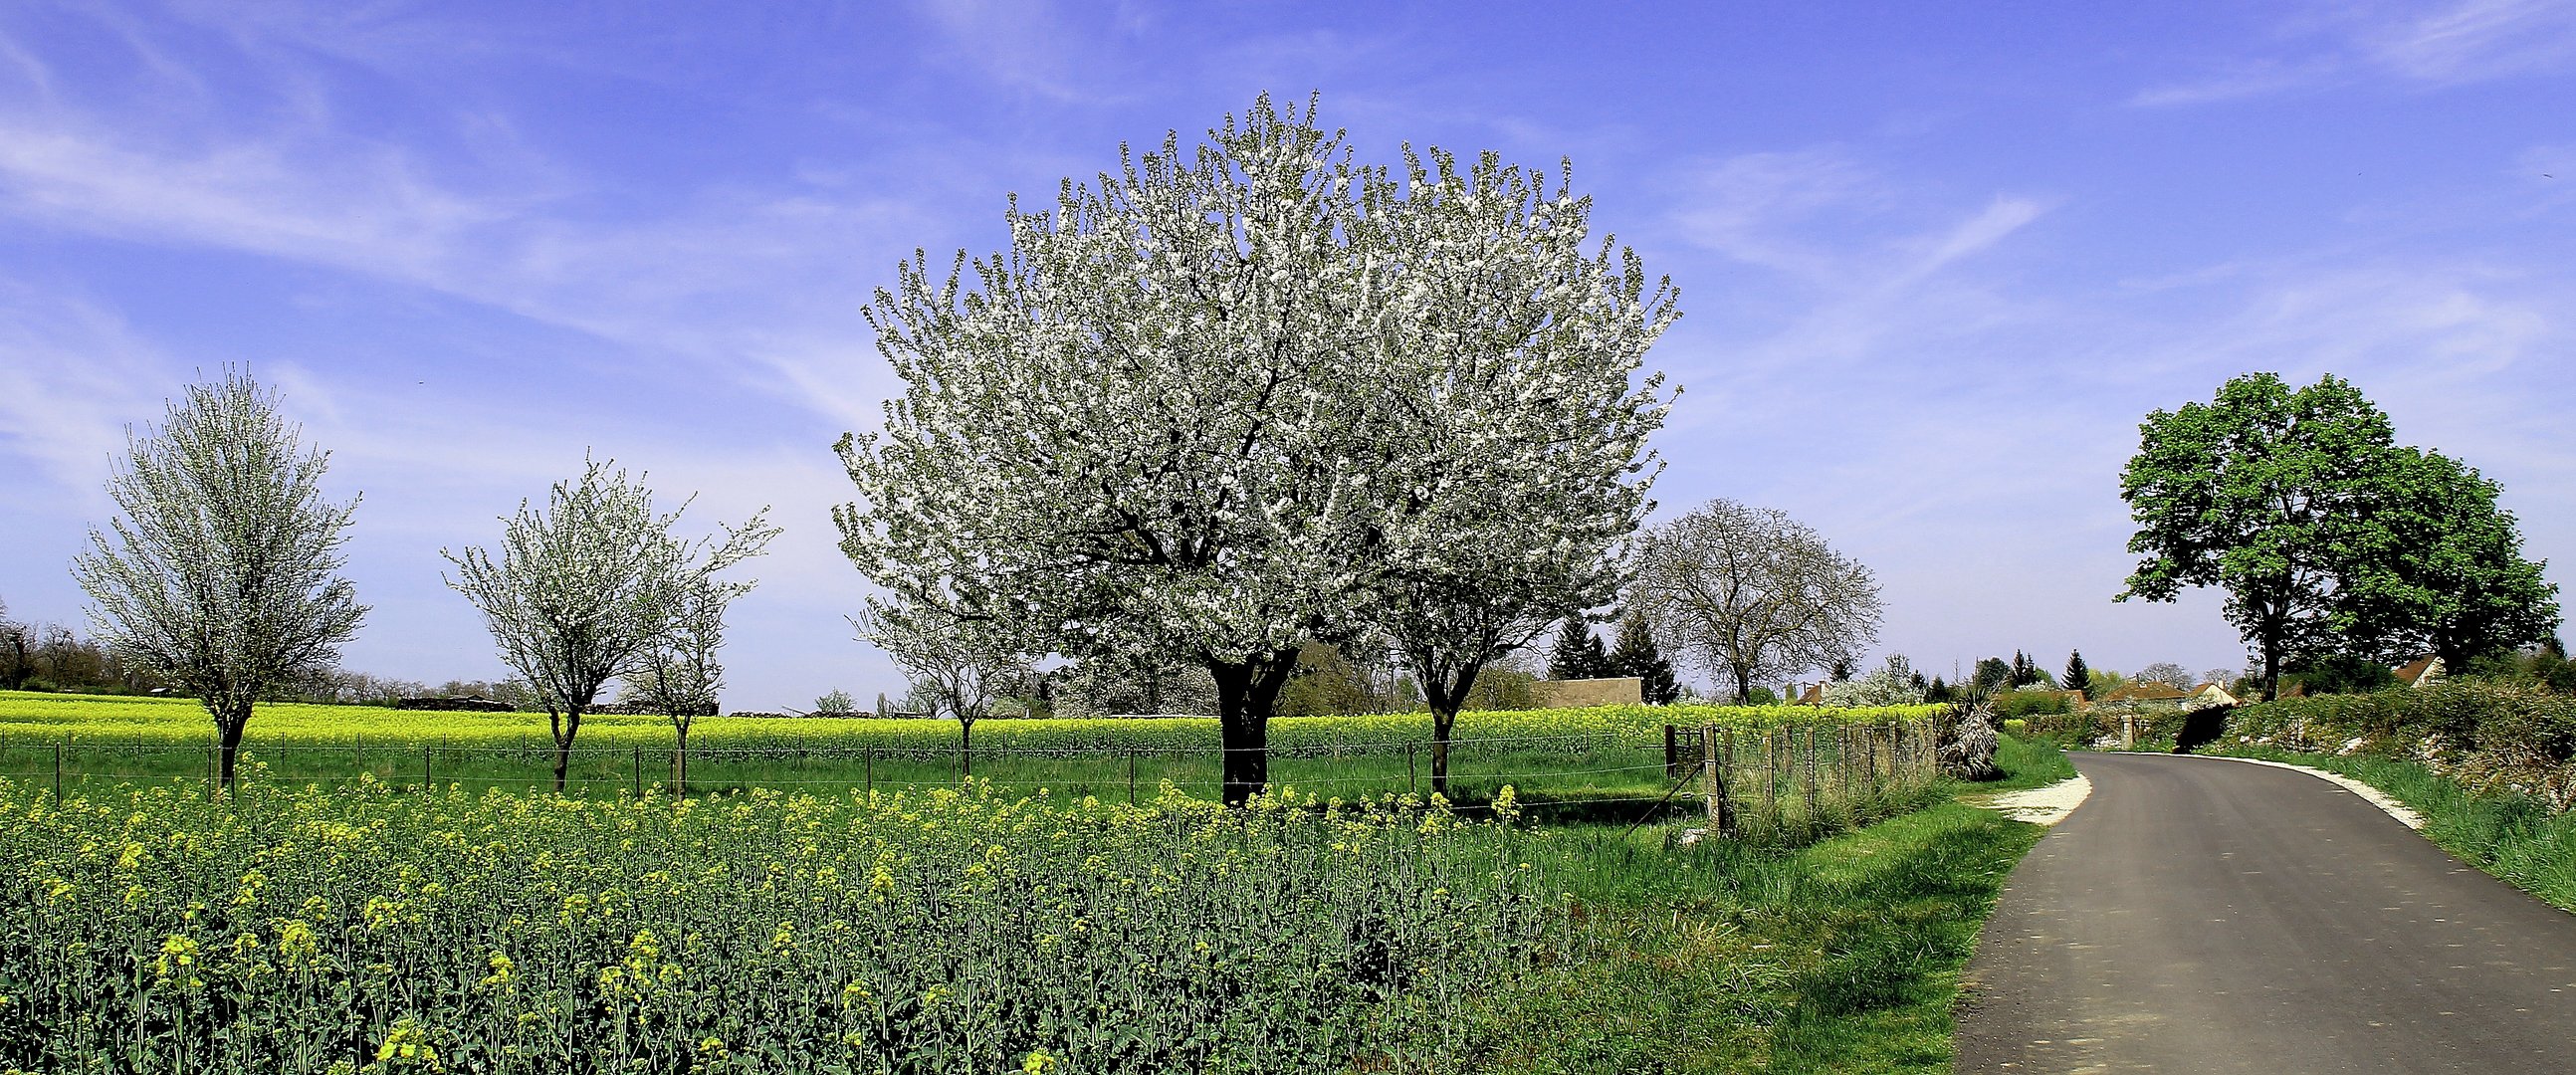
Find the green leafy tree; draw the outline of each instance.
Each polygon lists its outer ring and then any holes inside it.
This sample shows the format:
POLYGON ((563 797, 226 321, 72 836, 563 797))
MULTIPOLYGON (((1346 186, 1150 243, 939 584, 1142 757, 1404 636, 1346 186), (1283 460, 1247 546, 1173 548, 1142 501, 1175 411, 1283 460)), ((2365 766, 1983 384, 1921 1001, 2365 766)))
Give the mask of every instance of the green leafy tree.
POLYGON ((2393 570, 2371 573, 2352 598, 2364 608, 2358 619, 2392 625, 2391 635, 2374 655, 2393 662, 2430 650, 2449 668, 2465 668, 2477 657, 2552 638, 2561 618, 2556 585, 2544 580, 2545 562, 2525 559, 2516 518, 2497 503, 2502 487, 2462 463, 2435 452, 2404 448, 2393 459, 2390 504, 2374 512, 2392 541, 2393 570))
POLYGON ((2122 473, 2122 494, 2137 524, 2128 549, 2143 556, 2117 600, 2172 601, 2187 587, 2216 586, 2226 590, 2225 615, 2240 631, 2259 665, 2264 698, 2278 697, 2280 672, 2290 661, 2377 645, 2393 632, 2386 618, 2407 603, 2387 597, 2398 585, 2387 577, 2404 534, 2376 509, 2390 504, 2399 468, 2389 419, 2350 383, 2329 375, 2295 392, 2275 373, 2254 373, 2228 380, 2210 403, 2152 412, 2141 425, 2141 447, 2122 473))
POLYGON ((2034 660, 2025 652, 2017 649, 2010 665, 2006 686, 2013 688, 2032 686, 2046 686, 2052 685, 2046 673, 2038 668, 2034 660))
POLYGON ((2059 683, 2067 690, 2086 690, 2090 683, 2090 670, 2079 650, 2071 651, 2070 657, 2059 683))
POLYGON ((1976 692, 1981 695, 1991 694, 2008 686, 2012 675, 2012 666, 2001 657, 1987 657, 1979 660, 1975 666, 1970 682, 1976 692))

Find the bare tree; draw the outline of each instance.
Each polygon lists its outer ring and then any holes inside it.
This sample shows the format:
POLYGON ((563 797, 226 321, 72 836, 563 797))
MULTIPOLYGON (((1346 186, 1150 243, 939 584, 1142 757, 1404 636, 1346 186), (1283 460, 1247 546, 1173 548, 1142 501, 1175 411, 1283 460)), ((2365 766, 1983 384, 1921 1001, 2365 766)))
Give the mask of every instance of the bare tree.
POLYGON ((32 669, 30 640, 34 630, 31 625, 18 622, 7 618, 5 601, 0 601, 0 689, 17 690, 23 686, 32 669))
POLYGON ((724 540, 683 541, 672 532, 686 507, 657 515, 648 489, 601 461, 590 461, 578 482, 557 482, 544 512, 523 501, 515 517, 506 520, 499 560, 477 546, 444 555, 459 571, 448 583, 481 610, 506 662, 527 683, 547 712, 556 750, 553 787, 562 792, 581 718, 610 680, 638 671, 697 587, 712 585, 709 576, 759 553, 778 530, 766 522, 766 508, 739 527, 726 527, 724 540))
POLYGON ((665 632, 646 648, 638 668, 625 677, 627 697, 667 716, 675 730, 674 791, 685 795, 687 786, 687 737, 695 718, 716 713, 725 672, 715 653, 723 645, 724 613, 731 600, 753 589, 754 581, 719 582, 700 574, 684 584, 665 632))
POLYGON ((1813 529, 1776 510, 1752 507, 1721 498, 1647 532, 1640 538, 1631 605, 1644 614, 1667 650, 1732 687, 1737 702, 1749 700, 1752 684, 1790 678, 1815 668, 1849 664, 1876 641, 1881 609, 1877 582, 1869 568, 1834 551, 1813 529))
POLYGON ((2158 662, 2149 665, 2139 671, 2135 678, 2139 683, 2159 683, 2181 690, 2188 691, 2197 685, 2188 671, 2178 664, 2171 662, 2158 662))
POLYGON ((220 382, 189 385, 160 428, 128 439, 128 450, 106 488, 123 515, 110 521, 112 535, 90 531, 90 550, 76 557, 73 574, 94 603, 88 611, 98 637, 124 662, 199 698, 213 718, 219 738, 219 781, 230 787, 240 742, 255 701, 277 688, 337 664, 337 646, 353 637, 368 608, 355 602, 353 583, 335 574, 345 565, 344 534, 358 501, 335 505, 324 500, 320 486, 329 453, 302 449, 299 429, 280 416, 277 397, 242 372, 228 372, 220 382))
POLYGON ((1018 687, 1027 674, 1027 665, 1007 630, 995 622, 960 614, 953 607, 926 600, 890 600, 869 598, 867 610, 849 620, 861 639, 886 651, 910 682, 911 696, 931 703, 925 709, 935 717, 942 709, 960 722, 962 769, 967 776, 972 774, 971 734, 974 723, 990 711, 994 703, 1018 687))

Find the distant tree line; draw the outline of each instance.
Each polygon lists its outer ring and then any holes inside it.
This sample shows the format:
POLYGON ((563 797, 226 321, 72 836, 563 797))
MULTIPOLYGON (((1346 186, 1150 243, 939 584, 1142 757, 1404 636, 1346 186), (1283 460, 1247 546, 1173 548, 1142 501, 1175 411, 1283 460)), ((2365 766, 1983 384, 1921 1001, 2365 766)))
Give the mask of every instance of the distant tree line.
POLYGON ((109 647, 82 637, 67 626, 51 623, 25 623, 9 618, 5 601, 0 601, 0 690, 63 691, 98 694, 143 694, 168 687, 163 677, 127 661, 109 647))

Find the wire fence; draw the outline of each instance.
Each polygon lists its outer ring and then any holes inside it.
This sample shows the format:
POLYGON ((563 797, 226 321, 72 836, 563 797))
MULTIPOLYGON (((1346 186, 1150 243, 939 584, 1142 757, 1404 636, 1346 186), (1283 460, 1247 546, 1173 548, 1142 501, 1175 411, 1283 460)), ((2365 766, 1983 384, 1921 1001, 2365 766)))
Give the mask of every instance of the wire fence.
MULTIPOLYGON (((1419 740, 1281 745, 1265 749, 1268 786, 1350 801, 1442 793, 1455 809, 1486 810, 1507 785, 1519 803, 1545 813, 1610 821, 1703 812, 1710 830, 1722 836, 1757 839, 1839 830, 1912 800, 1938 776, 1931 720, 1763 729, 1665 726, 1661 743, 1622 733, 1456 738, 1444 750, 1446 775, 1437 774, 1433 744, 1419 740)), ((261 743, 242 748, 236 781, 392 792, 457 789, 556 790, 583 795, 711 794, 762 788, 833 793, 951 789, 968 780, 1003 792, 1144 803, 1171 789, 1198 797, 1218 798, 1226 777, 1219 747, 894 746, 823 742, 759 745, 577 746, 561 751, 550 743, 470 744, 356 740, 346 743, 261 743)), ((97 785, 140 782, 216 782, 221 756, 214 744, 0 739, 0 778, 51 786, 56 800, 97 785)))

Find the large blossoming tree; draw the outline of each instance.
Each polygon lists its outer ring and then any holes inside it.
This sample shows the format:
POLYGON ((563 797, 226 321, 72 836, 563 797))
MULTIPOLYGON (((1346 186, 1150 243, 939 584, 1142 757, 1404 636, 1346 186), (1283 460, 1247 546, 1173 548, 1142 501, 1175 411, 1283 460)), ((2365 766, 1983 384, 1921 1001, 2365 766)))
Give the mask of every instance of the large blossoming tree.
POLYGON ((1487 163, 1468 175, 1362 168, 1306 114, 1280 113, 1265 97, 1187 154, 1175 136, 1090 185, 1063 184, 1052 212, 1009 209, 1010 251, 936 272, 918 255, 868 311, 882 350, 905 385, 876 435, 844 437, 837 449, 863 500, 836 511, 845 551, 895 607, 933 607, 977 633, 1019 637, 1019 651, 1081 657, 1166 653, 1203 663, 1217 684, 1226 799, 1238 803, 1267 784, 1266 726, 1304 644, 1352 642, 1393 618, 1457 624, 1415 632, 1460 681, 1521 628, 1458 603, 1460 592, 1546 593, 1552 615, 1593 591, 1602 535, 1634 528, 1636 454, 1661 405, 1626 391, 1638 354, 1671 317, 1661 288, 1650 301, 1634 257, 1581 254, 1583 204, 1487 163), (1513 518, 1561 506, 1582 518, 1513 518))

